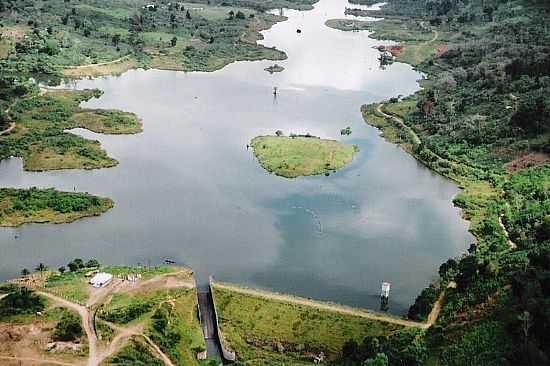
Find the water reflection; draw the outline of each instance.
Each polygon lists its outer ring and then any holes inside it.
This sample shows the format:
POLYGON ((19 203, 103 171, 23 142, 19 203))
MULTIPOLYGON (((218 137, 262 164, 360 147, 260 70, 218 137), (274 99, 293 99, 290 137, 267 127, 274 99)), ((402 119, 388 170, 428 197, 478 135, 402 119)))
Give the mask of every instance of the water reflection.
POLYGON ((110 154, 121 162, 116 168, 90 171, 23 172, 19 158, 0 162, 0 186, 72 188, 114 198, 117 206, 103 216, 82 220, 70 225, 28 225, 20 228, 0 230, 0 278, 4 279, 41 261, 55 268, 74 257, 95 257, 108 263, 161 263, 166 257, 192 265, 202 280, 210 273, 225 280, 349 304, 378 308, 380 281, 392 282, 391 312, 402 313, 445 258, 462 252, 471 238, 462 219, 449 202, 457 190, 453 184, 431 173, 400 149, 382 140, 376 130, 364 124, 359 109, 361 104, 415 91, 419 75, 407 65, 396 63, 381 71, 377 66, 376 42, 363 33, 346 33, 324 27, 325 19, 342 17, 347 0, 323 0, 310 12, 284 11, 290 19, 265 32, 264 44, 286 50, 290 59, 279 63, 287 69, 272 75, 263 70, 274 62, 239 62, 213 73, 189 73, 134 70, 121 76, 78 81, 73 87, 104 89, 104 97, 85 103, 89 107, 118 108, 138 113, 144 120, 145 133, 133 136, 105 136, 78 129, 72 132, 100 141, 110 154), (361 150, 351 165, 328 177, 312 177, 290 180, 266 174, 246 146, 254 136, 279 130, 344 140, 358 145, 361 150), (338 133, 342 127, 351 126, 354 134, 343 137, 338 133), (279 87, 276 100, 273 94, 273 86, 279 87))

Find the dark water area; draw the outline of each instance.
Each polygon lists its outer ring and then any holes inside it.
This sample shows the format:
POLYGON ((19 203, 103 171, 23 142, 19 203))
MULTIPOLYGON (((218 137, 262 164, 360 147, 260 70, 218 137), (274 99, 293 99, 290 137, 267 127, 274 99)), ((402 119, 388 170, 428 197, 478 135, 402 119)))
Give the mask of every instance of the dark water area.
POLYGON ((114 199, 115 207, 104 215, 64 225, 34 224, 0 231, 0 280, 16 276, 23 267, 32 268, 40 261, 54 269, 76 257, 95 257, 105 264, 159 264, 167 258, 192 266, 202 283, 210 274, 221 280, 355 306, 378 308, 381 281, 392 282, 389 312, 403 314, 421 289, 432 280, 441 262, 464 251, 472 240, 467 224, 450 202, 458 190, 455 184, 431 172, 395 145, 385 142, 377 130, 363 123, 359 106, 417 90, 420 75, 408 65, 397 63, 380 70, 374 45, 383 43, 369 38, 367 32, 343 32, 325 27, 326 19, 343 18, 347 0, 321 0, 311 12, 283 11, 289 19, 264 32, 263 44, 285 50, 288 60, 278 62, 286 71, 271 75, 263 70, 275 62, 236 62, 214 73, 189 73, 153 70, 133 70, 120 76, 77 81, 71 88, 101 88, 106 94, 83 105, 87 107, 114 108, 135 112, 144 120, 144 133, 130 136, 108 136, 77 129, 75 133, 98 140, 120 164, 115 168, 87 171, 23 172, 20 158, 0 161, 0 187, 52 187, 89 192, 114 199), (309 133, 358 145, 360 150, 351 164, 334 174, 290 180, 265 173, 246 146, 255 135, 272 134, 279 129, 287 133, 309 133), (340 136, 340 129, 352 126, 351 136, 340 136), (274 86, 280 91, 275 99, 272 92, 274 86))

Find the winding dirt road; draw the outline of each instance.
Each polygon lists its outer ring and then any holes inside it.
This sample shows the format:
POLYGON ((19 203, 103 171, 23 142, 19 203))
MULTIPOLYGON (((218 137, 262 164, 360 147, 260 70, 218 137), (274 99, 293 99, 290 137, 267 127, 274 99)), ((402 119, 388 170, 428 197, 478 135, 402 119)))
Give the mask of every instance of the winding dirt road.
POLYGON ((88 340, 89 356, 87 364, 89 366, 94 366, 98 365, 97 352, 97 337, 93 328, 92 321, 92 317, 88 308, 77 304, 54 295, 47 292, 37 291, 37 293, 43 296, 64 307, 70 308, 78 312, 82 320, 82 324, 87 336, 88 340))

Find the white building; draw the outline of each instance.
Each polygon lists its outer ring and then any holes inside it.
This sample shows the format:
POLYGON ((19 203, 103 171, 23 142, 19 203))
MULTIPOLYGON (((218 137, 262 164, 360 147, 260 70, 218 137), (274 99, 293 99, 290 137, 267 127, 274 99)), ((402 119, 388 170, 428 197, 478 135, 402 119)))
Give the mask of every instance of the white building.
POLYGON ((113 279, 113 275, 109 273, 107 273, 101 272, 103 273, 98 273, 93 277, 91 278, 89 283, 94 287, 98 288, 107 286, 112 280, 113 279))

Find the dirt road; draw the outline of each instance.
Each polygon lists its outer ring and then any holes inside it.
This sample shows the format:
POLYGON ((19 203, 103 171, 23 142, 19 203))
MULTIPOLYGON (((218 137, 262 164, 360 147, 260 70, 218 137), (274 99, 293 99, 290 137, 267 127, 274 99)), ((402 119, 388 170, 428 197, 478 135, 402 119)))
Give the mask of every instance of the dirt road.
POLYGON ((89 356, 87 364, 89 366, 94 366, 98 365, 97 354, 97 337, 93 328, 92 321, 92 317, 88 308, 85 307, 46 292, 38 291, 37 293, 47 298, 64 307, 70 308, 78 312, 82 320, 82 324, 87 336, 88 340, 89 356))

